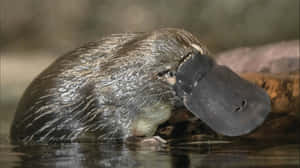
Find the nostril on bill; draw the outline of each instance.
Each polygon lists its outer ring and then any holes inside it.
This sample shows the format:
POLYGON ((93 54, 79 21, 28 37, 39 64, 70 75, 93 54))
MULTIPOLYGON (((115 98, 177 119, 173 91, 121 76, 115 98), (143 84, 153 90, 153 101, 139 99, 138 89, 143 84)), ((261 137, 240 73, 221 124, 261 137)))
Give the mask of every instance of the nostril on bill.
POLYGON ((241 107, 246 107, 247 105, 247 100, 243 99, 245 100, 243 100, 241 105, 243 106, 241 107))
POLYGON ((236 106, 235 112, 239 112, 242 108, 238 106, 237 108, 236 106))
POLYGON ((234 111, 237 112, 241 111, 243 109, 247 106, 247 100, 243 100, 241 103, 241 105, 238 105, 235 109, 234 111))

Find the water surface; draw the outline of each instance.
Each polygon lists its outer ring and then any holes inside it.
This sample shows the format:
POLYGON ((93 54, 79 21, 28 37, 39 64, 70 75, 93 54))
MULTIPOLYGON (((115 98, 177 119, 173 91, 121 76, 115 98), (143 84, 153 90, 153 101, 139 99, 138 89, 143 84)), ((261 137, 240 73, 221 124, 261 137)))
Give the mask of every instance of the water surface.
POLYGON ((239 167, 244 168, 248 167, 263 168, 294 168, 299 167, 299 144, 257 143, 251 143, 214 141, 208 141, 179 144, 168 148, 140 147, 134 147, 121 144, 97 143, 68 143, 62 144, 32 145, 24 146, 12 145, 7 141, 7 137, 1 137, 0 149, 0 168, 21 167, 36 167, 40 168, 49 167, 71 167, 75 168, 84 167, 118 167, 122 168, 143 167, 153 167, 176 168, 183 167, 228 168, 232 168, 239 167))

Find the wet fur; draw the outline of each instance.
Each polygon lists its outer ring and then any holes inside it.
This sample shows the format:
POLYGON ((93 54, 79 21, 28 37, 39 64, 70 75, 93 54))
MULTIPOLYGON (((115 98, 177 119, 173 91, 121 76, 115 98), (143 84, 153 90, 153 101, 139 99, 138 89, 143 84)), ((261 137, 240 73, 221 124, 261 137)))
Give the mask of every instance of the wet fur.
POLYGON ((133 33, 117 34, 105 37, 96 42, 91 42, 64 55, 58 59, 37 77, 26 90, 18 106, 13 124, 11 130, 12 141, 31 142, 70 141, 75 141, 89 137, 97 141, 106 140, 123 140, 129 136, 133 136, 132 123, 139 115, 143 115, 142 109, 149 107, 158 103, 165 104, 175 108, 176 101, 179 101, 171 85, 162 80, 158 79, 157 74, 162 71, 168 66, 173 68, 177 66, 182 57, 191 51, 191 43, 201 45, 199 41, 189 33, 183 30, 177 29, 161 29, 148 33, 133 33))

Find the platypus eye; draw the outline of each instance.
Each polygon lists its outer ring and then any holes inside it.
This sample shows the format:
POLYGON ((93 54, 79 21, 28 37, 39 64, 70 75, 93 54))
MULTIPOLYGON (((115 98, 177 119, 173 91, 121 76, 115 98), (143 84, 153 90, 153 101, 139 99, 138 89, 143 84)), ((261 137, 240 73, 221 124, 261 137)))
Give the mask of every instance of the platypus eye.
POLYGON ((167 70, 165 70, 161 72, 160 71, 157 75, 158 77, 162 77, 171 72, 170 71, 168 68, 167 70))
POLYGON ((175 73, 171 71, 168 71, 166 75, 169 77, 174 77, 175 75, 175 73))
POLYGON ((158 79, 162 80, 172 85, 174 85, 176 83, 175 72, 174 72, 170 69, 166 69, 168 70, 165 70, 161 72, 160 71, 157 75, 158 79))
POLYGON ((168 69, 163 71, 158 73, 157 76, 160 77, 174 77, 175 76, 175 72, 171 71, 173 70, 168 69))

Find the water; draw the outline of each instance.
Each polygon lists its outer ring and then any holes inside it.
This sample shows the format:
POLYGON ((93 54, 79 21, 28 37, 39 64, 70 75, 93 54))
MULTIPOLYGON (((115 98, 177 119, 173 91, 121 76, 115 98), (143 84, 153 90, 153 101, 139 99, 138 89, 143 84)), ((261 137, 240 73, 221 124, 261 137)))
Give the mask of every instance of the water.
POLYGON ((299 159, 299 144, 257 143, 248 144, 250 143, 213 141, 197 142, 175 145, 169 148, 139 147, 128 146, 123 144, 79 143, 52 144, 46 145, 16 146, 9 144, 6 137, 1 137, 0 152, 0 168, 21 167, 35 167, 40 168, 49 167, 70 167, 74 168, 85 167, 118 167, 122 168, 143 167, 148 167, 152 168, 156 167, 173 168, 185 167, 226 168, 233 168, 237 167, 246 168, 250 167, 261 168, 295 168, 300 166, 299 159))
POLYGON ((178 144, 168 148, 143 147, 145 148, 128 146, 121 144, 79 143, 54 144, 44 145, 18 146, 9 144, 8 132, 14 112, 14 108, 0 108, 5 110, 0 112, 0 168, 6 168, 31 167, 36 168, 69 167, 73 168, 86 167, 92 168, 97 167, 103 168, 108 167, 133 168, 134 167, 149 168, 179 168, 183 167, 198 168, 277 168, 300 168, 299 160, 300 156, 299 152, 300 144, 279 141, 275 142, 263 142, 259 141, 243 142, 227 142, 211 140, 207 141, 190 142, 178 144))

